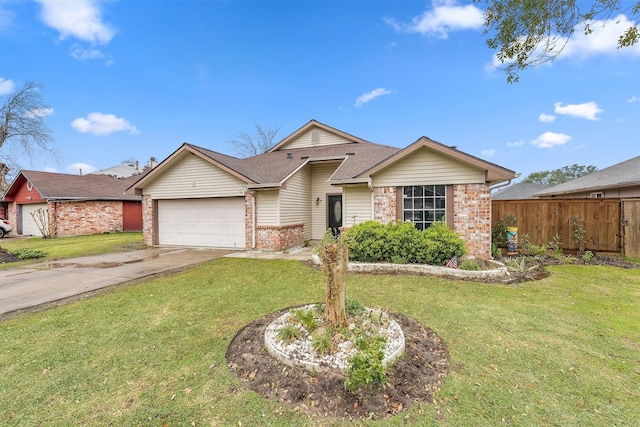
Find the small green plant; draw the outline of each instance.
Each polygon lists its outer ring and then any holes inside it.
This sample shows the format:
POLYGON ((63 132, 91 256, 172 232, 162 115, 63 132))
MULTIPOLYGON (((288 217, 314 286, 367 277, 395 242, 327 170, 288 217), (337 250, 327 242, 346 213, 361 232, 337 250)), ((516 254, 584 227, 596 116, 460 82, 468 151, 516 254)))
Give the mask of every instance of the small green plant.
POLYGON ((514 271, 518 272, 522 272, 525 270, 526 262, 526 258, 524 257, 506 257, 508 258, 504 259, 504 263, 508 269, 514 271))
POLYGON ((547 244, 548 248, 552 251, 552 256, 557 257, 561 256, 563 252, 562 251, 562 239, 560 235, 556 233, 551 241, 547 244))
POLYGON ((319 335, 313 336, 312 341, 312 347, 315 352, 322 355, 329 354, 334 351, 333 334, 333 329, 327 329, 324 333, 319 335))
POLYGON ((477 271, 481 269, 480 265, 476 260, 470 259, 464 259, 460 262, 459 267, 459 269, 464 270, 473 271, 477 271))
POLYGON ((584 251, 584 247, 586 242, 585 233, 586 235, 585 221, 578 215, 574 215, 569 219, 572 236, 577 246, 579 256, 584 251))
POLYGON ((361 338, 356 341, 357 352, 348 359, 345 374, 346 374, 345 385, 347 389, 352 390, 365 386, 372 386, 385 384, 387 380, 387 372, 382 362, 384 358, 384 351, 386 344, 386 339, 381 336, 361 338))
POLYGON ((312 332, 319 326, 315 318, 315 314, 313 309, 297 309, 291 311, 292 320, 298 322, 307 329, 308 332, 312 332))
POLYGON ((395 264, 407 264, 407 262, 406 258, 400 256, 394 255, 392 255, 391 258, 391 262, 395 264))
POLYGON ((595 256, 592 251, 585 251, 582 257, 583 262, 588 263, 592 262, 593 261, 595 256))
POLYGON ((492 256, 495 258, 500 258, 502 255, 502 253, 500 249, 496 243, 494 242, 492 242, 491 251, 492 256))
POLYGON ((357 316, 364 312, 365 308, 361 303, 356 300, 347 298, 345 301, 345 308, 347 316, 357 316))
POLYGON ((20 260, 35 259, 42 258, 48 256, 45 252, 37 249, 27 248, 23 248, 21 249, 17 249, 10 252, 16 255, 20 260))
POLYGON ((575 257, 570 255, 565 256, 567 257, 561 257, 561 261, 566 264, 575 264, 578 260, 579 259, 575 257))
POLYGON ((299 327, 292 325, 286 325, 278 330, 276 335, 277 339, 287 344, 294 342, 302 336, 302 332, 299 327))
POLYGON ((497 247, 503 247, 506 243, 506 235, 508 227, 513 227, 517 225, 517 216, 512 213, 506 213, 504 217, 499 220, 494 226, 492 230, 492 242, 496 244, 497 247))

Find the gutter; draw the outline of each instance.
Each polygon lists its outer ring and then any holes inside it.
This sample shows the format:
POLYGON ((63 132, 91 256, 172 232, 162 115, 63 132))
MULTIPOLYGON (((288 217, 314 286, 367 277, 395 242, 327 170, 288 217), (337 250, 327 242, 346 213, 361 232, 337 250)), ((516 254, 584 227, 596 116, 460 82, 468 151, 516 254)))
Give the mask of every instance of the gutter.
POLYGON ((516 173, 513 178, 510 179, 505 183, 498 184, 492 187, 491 185, 490 188, 491 194, 494 190, 498 191, 503 188, 508 186, 512 184, 513 179, 516 179, 520 177, 521 175, 520 173, 516 173))

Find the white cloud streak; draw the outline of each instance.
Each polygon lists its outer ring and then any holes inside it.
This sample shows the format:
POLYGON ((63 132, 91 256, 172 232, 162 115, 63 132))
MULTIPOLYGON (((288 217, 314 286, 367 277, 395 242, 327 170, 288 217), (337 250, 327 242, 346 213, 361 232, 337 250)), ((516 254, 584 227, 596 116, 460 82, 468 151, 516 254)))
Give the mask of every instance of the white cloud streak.
POLYGON ((627 101, 628 103, 632 103, 640 101, 640 98, 636 96, 634 96, 630 97, 627 101))
POLYGON ((112 38, 115 34, 115 30, 102 21, 100 6, 100 1, 96 0, 35 0, 42 5, 41 17, 46 25, 58 31, 61 39, 65 39, 69 37, 73 37, 83 41, 94 43, 105 44, 109 43, 112 38))
POLYGON ((586 119, 594 121, 598 119, 597 115, 604 111, 598 106, 596 102, 591 101, 586 103, 578 104, 569 104, 565 105, 561 102, 554 103, 554 110, 556 114, 568 115, 573 117, 586 119))
POLYGON ((481 151, 481 155, 485 157, 493 157, 495 154, 495 150, 493 149, 489 149, 481 151))
POLYGON ((362 95, 356 99, 355 103, 355 107, 360 107, 365 104, 380 96, 385 95, 391 94, 394 92, 383 88, 377 88, 377 89, 362 95))
POLYGON ((433 0, 431 9, 424 12, 420 15, 415 17, 408 23, 399 23, 390 18, 386 18, 385 22, 399 32, 419 33, 419 34, 431 36, 441 39, 447 39, 450 32, 459 30, 474 29, 478 29, 482 28, 484 21, 483 13, 480 9, 473 5, 459 6, 455 0, 433 0))
POLYGON ((54 111, 53 108, 40 108, 38 109, 33 109, 25 113, 25 118, 30 118, 47 117, 52 115, 54 111))
POLYGON ((119 118, 112 114, 105 114, 98 112, 91 113, 85 118, 77 118, 70 124, 74 129, 81 133, 87 133, 95 135, 108 135, 115 132, 124 131, 128 132, 130 134, 135 134, 139 133, 138 129, 127 120, 123 118, 119 118))
POLYGON ((0 78, 0 96, 3 96, 8 94, 14 91, 15 87, 15 85, 13 81, 12 80, 8 80, 1 77, 0 78))
POLYGON ((525 141, 523 140, 518 140, 520 141, 509 142, 508 141, 506 145, 509 147, 519 147, 524 145, 525 143, 525 141))
POLYGON ((623 13, 606 21, 602 20, 590 21, 590 27, 593 33, 586 35, 584 33, 584 24, 576 25, 574 34, 569 40, 559 57, 575 57, 582 59, 600 55, 628 55, 640 57, 640 44, 618 49, 618 42, 619 38, 628 28, 636 25, 633 21, 629 20, 623 13))
POLYGON ((531 144, 540 148, 553 148, 557 146, 563 145, 572 139, 569 135, 562 133, 549 132, 545 132, 532 141, 531 140, 531 144))
POLYGON ((540 114, 538 119, 539 119, 540 122, 547 123, 554 122, 556 118, 556 116, 543 113, 541 114, 540 114))

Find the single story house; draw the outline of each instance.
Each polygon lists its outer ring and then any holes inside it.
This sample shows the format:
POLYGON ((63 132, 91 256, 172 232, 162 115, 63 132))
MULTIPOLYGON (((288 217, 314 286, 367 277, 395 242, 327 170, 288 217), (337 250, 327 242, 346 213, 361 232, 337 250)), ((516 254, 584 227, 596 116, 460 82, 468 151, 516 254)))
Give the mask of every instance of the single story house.
POLYGON ((367 220, 374 220, 384 223, 397 220, 413 221, 420 230, 428 227, 432 222, 445 218, 449 226, 465 239, 470 257, 489 259, 491 247, 491 186, 515 178, 515 172, 424 137, 403 149, 373 143, 312 120, 263 154, 241 159, 185 143, 127 191, 142 196, 144 242, 149 245, 202 246, 243 249, 280 250, 321 238, 328 229, 344 229, 367 220))
POLYGON ((536 198, 640 198, 640 155, 628 160, 557 185, 537 192, 533 195, 536 198))
POLYGON ((140 231, 142 227, 142 213, 141 196, 125 195, 125 190, 141 177, 137 176, 121 179, 107 175, 76 175, 22 170, 10 185, 3 198, 7 205, 7 217, 13 228, 13 232, 22 235, 43 236, 41 226, 51 236, 65 236, 118 231, 140 231), (40 219, 35 220, 40 209, 47 214, 40 219))

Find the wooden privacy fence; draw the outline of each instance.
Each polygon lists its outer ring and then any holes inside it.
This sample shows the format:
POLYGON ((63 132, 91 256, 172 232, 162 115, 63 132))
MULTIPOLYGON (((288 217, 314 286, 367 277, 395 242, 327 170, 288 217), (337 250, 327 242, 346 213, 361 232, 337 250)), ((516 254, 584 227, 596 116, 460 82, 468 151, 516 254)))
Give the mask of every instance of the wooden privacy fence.
POLYGON ((584 236, 584 250, 604 252, 622 252, 621 199, 536 199, 532 200, 492 200, 492 226, 494 226, 509 213, 516 215, 519 240, 521 242, 526 234, 530 243, 536 245, 546 245, 553 240, 555 235, 559 235, 563 250, 575 250, 580 249, 574 238, 570 223, 570 219, 574 216, 579 216, 583 221, 586 232, 584 236))

